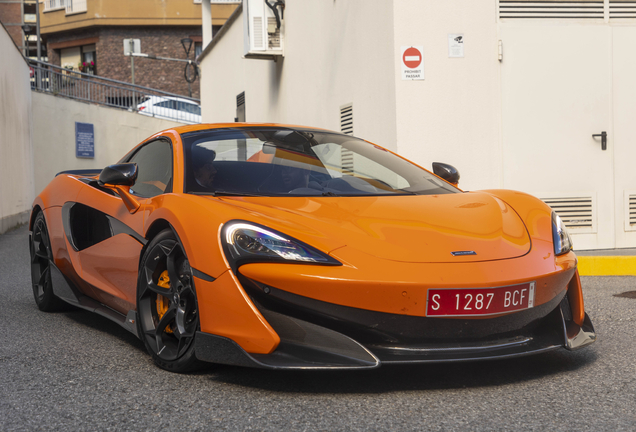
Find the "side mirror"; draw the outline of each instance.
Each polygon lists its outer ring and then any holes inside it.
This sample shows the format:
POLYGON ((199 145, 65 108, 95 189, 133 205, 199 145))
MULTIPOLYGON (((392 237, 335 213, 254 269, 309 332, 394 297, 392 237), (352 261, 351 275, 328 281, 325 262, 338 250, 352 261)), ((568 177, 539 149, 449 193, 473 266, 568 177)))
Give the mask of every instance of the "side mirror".
POLYGON ((133 163, 124 163, 122 164, 116 164, 108 166, 101 171, 98 182, 101 186, 107 185, 118 186, 132 186, 136 181, 138 173, 137 164, 133 163))
POLYGON ((130 193, 129 189, 136 181, 138 174, 137 164, 133 163, 124 163, 122 164, 116 164, 108 166, 102 170, 99 177, 98 184, 107 188, 116 190, 129 212, 133 214, 141 207, 135 196, 130 193))
POLYGON ((433 162, 432 166, 433 168, 433 172, 438 176, 447 181, 457 187, 460 177, 460 175, 457 169, 451 165, 437 162, 433 162))

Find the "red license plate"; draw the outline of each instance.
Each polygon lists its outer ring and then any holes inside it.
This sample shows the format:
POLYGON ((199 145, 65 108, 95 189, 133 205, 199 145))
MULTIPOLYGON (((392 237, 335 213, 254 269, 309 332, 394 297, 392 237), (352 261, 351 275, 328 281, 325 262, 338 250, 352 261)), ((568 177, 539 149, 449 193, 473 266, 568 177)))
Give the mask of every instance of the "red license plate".
POLYGON ((535 282, 510 286, 491 288, 434 289, 428 289, 426 316, 459 316, 490 315, 526 309, 534 307, 535 282))

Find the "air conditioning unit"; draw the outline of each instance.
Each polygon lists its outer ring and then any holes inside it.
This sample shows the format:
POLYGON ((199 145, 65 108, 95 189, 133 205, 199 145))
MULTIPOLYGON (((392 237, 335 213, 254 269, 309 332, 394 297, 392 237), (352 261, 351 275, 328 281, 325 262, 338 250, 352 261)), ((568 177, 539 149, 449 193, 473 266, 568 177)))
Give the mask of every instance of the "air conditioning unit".
POLYGON ((244 55, 246 58, 267 59, 276 59, 283 56, 284 52, 284 8, 285 4, 284 0, 243 0, 244 34, 244 55))

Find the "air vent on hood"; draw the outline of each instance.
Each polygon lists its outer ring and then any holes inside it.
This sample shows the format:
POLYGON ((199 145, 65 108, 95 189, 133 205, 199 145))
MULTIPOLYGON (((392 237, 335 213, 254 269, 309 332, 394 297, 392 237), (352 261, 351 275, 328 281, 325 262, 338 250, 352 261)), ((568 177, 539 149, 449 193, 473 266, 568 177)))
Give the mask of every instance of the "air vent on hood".
POLYGON ((502 0, 499 3, 499 18, 532 19, 604 19, 604 1, 594 0, 586 0, 536 1, 520 0, 516 1, 502 0))
POLYGON ((540 198, 547 204, 560 216, 566 227, 574 233, 589 233, 596 232, 595 211, 595 200, 593 196, 579 196, 575 197, 562 197, 540 198))

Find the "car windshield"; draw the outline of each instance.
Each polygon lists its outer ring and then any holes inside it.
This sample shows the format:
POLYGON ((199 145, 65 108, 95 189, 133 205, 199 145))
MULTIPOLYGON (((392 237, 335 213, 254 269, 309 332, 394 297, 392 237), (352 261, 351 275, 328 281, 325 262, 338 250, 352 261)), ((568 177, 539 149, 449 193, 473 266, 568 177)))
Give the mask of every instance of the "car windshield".
POLYGON ((186 158, 185 192, 201 194, 222 195, 288 196, 365 196, 458 193, 457 189, 423 169, 375 145, 348 135, 325 131, 304 129, 254 127, 256 128, 230 128, 200 131, 181 134, 186 158))

